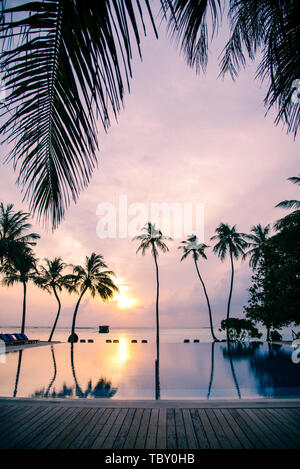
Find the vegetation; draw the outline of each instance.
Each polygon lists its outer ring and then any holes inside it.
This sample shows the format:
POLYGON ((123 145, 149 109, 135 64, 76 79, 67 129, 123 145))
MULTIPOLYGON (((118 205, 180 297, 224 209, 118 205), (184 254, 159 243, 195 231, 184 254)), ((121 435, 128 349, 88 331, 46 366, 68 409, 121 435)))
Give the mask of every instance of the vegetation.
MULTIPOLYGON (((231 228, 228 224, 222 223, 216 229, 215 231, 217 234, 211 237, 211 240, 218 240, 217 244, 214 246, 213 251, 217 254, 221 261, 225 260, 227 253, 229 253, 231 264, 231 279, 229 295, 227 307, 227 312, 226 317, 227 321, 229 320, 231 299, 232 295, 234 276, 234 267, 233 258, 238 259, 241 255, 243 258, 245 254, 244 250, 248 245, 245 239, 247 234, 241 233, 236 232, 236 224, 231 228)), ((227 340, 229 340, 228 329, 227 331, 227 340)))
POLYGON ((48 341, 51 342, 58 321, 61 309, 61 303, 60 299, 58 295, 58 291, 61 292, 64 288, 70 292, 74 291, 74 288, 70 279, 68 275, 62 275, 62 272, 66 265, 60 257, 50 260, 45 258, 46 267, 40 265, 39 271, 39 275, 35 279, 35 283, 41 288, 45 290, 49 293, 53 293, 56 299, 58 304, 58 308, 56 316, 48 341))
POLYGON ((253 321, 242 318, 228 318, 230 319, 225 319, 221 321, 221 326, 220 331, 227 331, 230 341, 237 341, 242 342, 247 339, 254 338, 260 338, 262 335, 254 325, 253 321))
POLYGON ((188 236, 187 240, 182 241, 182 246, 179 246, 179 249, 183 249, 184 253, 181 259, 181 261, 187 258, 191 254, 192 254, 197 273, 203 288, 207 303, 209 313, 210 327, 212 337, 214 341, 219 340, 215 336, 214 332, 212 316, 211 308, 206 288, 200 273, 197 262, 200 257, 207 260, 207 257, 204 250, 210 247, 202 243, 198 243, 198 239, 196 235, 192 235, 188 236))
POLYGON ((141 242, 136 252, 137 254, 140 250, 144 256, 149 248, 154 259, 156 272, 156 283, 157 287, 156 292, 156 333, 157 355, 157 359, 159 359, 159 274, 157 258, 160 250, 164 253, 168 252, 169 250, 168 246, 165 244, 164 240, 171 240, 171 238, 164 236, 160 230, 156 229, 155 225, 148 222, 142 229, 142 234, 134 237, 133 239, 141 242))
MULTIPOLYGON (((249 299, 248 304, 244 309, 248 318, 261 323, 267 328, 267 341, 271 338, 270 334, 272 329, 276 330, 291 323, 300 324, 300 314, 298 306, 300 303, 300 221, 298 201, 284 201, 277 205, 277 207, 292 208, 297 208, 285 217, 277 221, 273 227, 278 231, 265 242, 263 252, 260 256, 255 266, 252 278, 252 283, 249 289, 249 299)), ((299 184, 299 178, 288 178, 293 182, 299 184)))
MULTIPOLYGON (((215 230, 216 234, 210 238, 217 241, 212 250, 223 262, 228 254, 231 262, 231 278, 226 317, 221 323, 221 331, 226 331, 227 341, 243 341, 248 338, 261 336, 255 324, 260 323, 267 328, 267 340, 280 340, 279 329, 290 324, 300 325, 300 312, 298 306, 300 302, 300 231, 299 200, 286 200, 276 206, 294 210, 274 224, 275 233, 270 237, 270 224, 264 227, 260 224, 252 226, 250 234, 237 232, 235 224, 232 228, 228 224, 222 223, 215 230), (234 259, 249 259, 249 264, 253 271, 248 303, 244 308, 246 318, 230 318, 230 309, 234 278, 234 259)), ((76 292, 79 296, 74 309, 70 339, 71 343, 79 341, 75 332, 76 320, 82 298, 88 290, 93 298, 98 294, 102 300, 107 301, 112 298, 118 289, 111 277, 115 274, 108 270, 100 254, 92 253, 90 257, 86 257, 84 266, 79 265, 73 266, 73 273, 63 273, 67 266, 60 257, 44 260, 45 264, 40 266, 32 248, 40 235, 30 232, 29 214, 21 211, 14 212, 12 203, 5 208, 1 202, 0 207, 0 235, 2 284, 8 287, 20 282, 23 286, 23 299, 21 332, 25 332, 27 290, 29 281, 33 281, 36 285, 55 296, 58 306, 56 317, 49 338, 51 342, 61 311, 61 302, 59 294, 64 288, 70 292, 76 292)), ((154 259, 156 275, 156 324, 157 372, 159 364, 159 296, 160 290, 158 260, 159 250, 164 253, 170 251, 164 240, 172 240, 166 236, 149 221, 142 229, 142 233, 133 239, 141 241, 136 253, 141 251, 144 256, 149 249, 154 259)), ((197 235, 192 234, 178 246, 183 252, 181 261, 192 255, 197 273, 207 301, 212 339, 217 340, 214 333, 212 312, 206 288, 198 266, 199 258, 207 259, 206 251, 210 247, 198 241, 197 235)), ((292 177, 290 181, 299 185, 300 177, 292 177)))
POLYGON ((86 257, 84 266, 78 265, 73 267, 73 274, 67 275, 67 281, 70 281, 73 287, 79 294, 79 298, 74 309, 71 334, 69 337, 68 341, 73 343, 78 341, 78 337, 75 332, 76 319, 80 303, 85 293, 89 291, 93 298, 97 295, 99 295, 103 301, 107 301, 113 297, 115 293, 120 291, 111 278, 115 274, 111 271, 106 271, 100 270, 108 267, 103 261, 103 256, 92 253, 90 257, 86 257))
MULTIPOLYGON (((51 223, 54 228, 60 223, 71 200, 76 201, 80 193, 89 183, 96 161, 98 145, 96 120, 98 115, 105 130, 109 128, 111 115, 117 116, 122 106, 125 91, 131 75, 132 47, 136 45, 141 56, 141 35, 146 33, 144 18, 148 20, 157 36, 152 3, 148 0, 128 0, 92 2, 88 0, 42 0, 9 5, 5 0, 1 0, 2 7, 0 29, 3 46, 1 59, 6 95, 3 111, 6 118, 0 130, 5 141, 12 145, 8 158, 18 172, 18 181, 30 205, 31 212, 51 223)), ((279 2, 266 0, 229 0, 228 20, 231 33, 222 53, 220 64, 221 75, 230 74, 234 80, 248 60, 260 59, 256 76, 268 86, 265 102, 267 108, 278 107, 276 124, 281 121, 296 135, 300 120, 300 108, 291 98, 294 92, 292 82, 300 76, 299 44, 300 36, 300 6, 298 1, 283 0, 279 2)), ((162 0, 157 22, 165 22, 172 38, 177 42, 189 65, 199 71, 207 66, 209 33, 215 36, 223 18, 223 2, 219 0, 162 0)))

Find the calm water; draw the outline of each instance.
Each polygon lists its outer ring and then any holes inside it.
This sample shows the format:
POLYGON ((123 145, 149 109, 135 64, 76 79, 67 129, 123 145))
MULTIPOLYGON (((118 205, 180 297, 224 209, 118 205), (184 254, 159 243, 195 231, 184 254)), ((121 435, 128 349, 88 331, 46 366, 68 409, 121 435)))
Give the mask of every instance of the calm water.
MULTIPOLYGON (((76 343, 73 347, 68 343, 26 349, 21 352, 12 352, 0 355, 0 396, 15 397, 42 397, 136 399, 154 399, 157 380, 155 369, 155 331, 151 329, 111 329, 110 334, 99 334, 96 329, 78 329, 77 333, 81 339, 93 339, 94 343, 76 343), (120 343, 106 343, 107 339, 118 339, 120 343), (131 339, 136 339, 138 343, 131 343, 131 339), (146 339, 149 343, 141 343, 142 339, 146 339)), ((167 329, 161 331, 160 358, 159 367, 160 395, 161 399, 193 399, 279 397, 300 397, 300 365, 293 362, 292 358, 293 348, 285 345, 279 346, 254 342, 241 345, 231 344, 229 351, 226 343, 210 343, 209 328, 177 330, 167 329), (191 343, 183 343, 183 339, 190 339, 191 343), (193 339, 198 339, 201 343, 193 343, 193 339)), ((29 329, 25 332, 32 338, 48 339, 49 329, 29 329)), ((65 341, 69 334, 68 330, 61 329, 56 331, 55 340, 65 341)))

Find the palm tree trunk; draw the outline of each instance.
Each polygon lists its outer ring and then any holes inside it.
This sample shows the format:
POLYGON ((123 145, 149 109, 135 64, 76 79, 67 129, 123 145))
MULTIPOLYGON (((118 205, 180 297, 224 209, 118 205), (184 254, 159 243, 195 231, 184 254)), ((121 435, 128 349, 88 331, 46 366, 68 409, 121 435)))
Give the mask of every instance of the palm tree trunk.
POLYGON ((210 304, 206 289, 205 285, 200 274, 196 259, 194 256, 194 258, 195 266, 200 280, 203 288, 207 303, 208 307, 210 323, 211 334, 214 341, 218 341, 218 340, 215 336, 213 328, 212 315, 210 304))
POLYGON ((153 254, 155 262, 156 270, 157 291, 156 298, 156 349, 157 353, 155 365, 156 385, 156 399, 160 399, 160 390, 159 369, 159 275, 157 259, 155 248, 153 245, 153 254))
POLYGON ((75 344, 71 343, 71 367, 74 380, 75 384, 75 393, 76 397, 84 397, 84 394, 78 383, 75 371, 74 360, 74 345, 75 344))
POLYGON ((57 372, 56 362, 55 357, 54 348, 52 344, 51 347, 52 359, 53 361, 54 373, 52 378, 45 393, 45 397, 48 397, 50 390, 56 378, 57 372))
POLYGON ((231 346, 229 341, 227 341, 228 355, 229 358, 232 375, 234 382, 235 386, 239 399, 241 399, 241 395, 239 386, 237 378, 235 372, 232 358, 230 346, 231 346))
POLYGON ((231 280, 229 296, 228 300, 227 311, 227 317, 226 315, 227 321, 227 327, 226 332, 227 338, 227 342, 229 341, 228 324, 229 317, 230 313, 230 307, 232 294, 234 277, 234 267, 232 253, 231 249, 230 248, 230 252, 231 268, 232 269, 231 276, 231 280))
POLYGON ((51 333, 49 337, 48 342, 51 342, 52 337, 55 330, 56 326, 60 313, 61 307, 61 303, 56 291, 55 287, 53 286, 52 288, 55 296, 58 303, 58 309, 56 317, 51 333))
MULTIPOLYGON (((72 325, 71 334, 69 337, 68 341, 70 342, 72 341, 73 343, 72 337, 74 337, 75 333, 75 328, 76 318, 81 300, 87 289, 87 287, 85 287, 80 296, 76 304, 74 312, 73 317, 72 325)), ((77 337, 77 339, 76 342, 78 339, 77 337)))
POLYGON ((26 282, 23 282, 23 305, 22 320, 21 333, 24 333, 25 331, 25 325, 26 307, 26 290, 27 290, 26 286, 26 282))
POLYGON ((211 398, 210 397, 213 380, 214 374, 214 350, 215 342, 214 340, 211 344, 211 371, 210 378, 207 395, 207 399, 211 398))
POLYGON ((15 384, 14 390, 13 393, 13 397, 16 397, 17 395, 18 386, 20 373, 22 358, 22 354, 23 350, 19 350, 18 364, 17 369, 15 384))

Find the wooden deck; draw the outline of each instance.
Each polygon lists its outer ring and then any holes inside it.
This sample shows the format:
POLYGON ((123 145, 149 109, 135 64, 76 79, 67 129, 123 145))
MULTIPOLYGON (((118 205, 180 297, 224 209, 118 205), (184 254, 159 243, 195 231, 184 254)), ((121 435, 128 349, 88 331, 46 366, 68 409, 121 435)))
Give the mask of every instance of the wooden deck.
POLYGON ((275 405, 257 406, 240 402, 236 405, 203 405, 181 406, 177 403, 164 405, 159 405, 150 401, 145 405, 131 402, 128 406, 121 406, 111 402, 107 405, 91 405, 87 402, 82 405, 74 400, 65 404, 53 402, 7 400, 0 400, 0 448, 23 448, 40 449, 45 448, 66 449, 78 448, 91 449, 229 449, 300 448, 300 409, 299 404, 280 407, 280 403, 275 405))

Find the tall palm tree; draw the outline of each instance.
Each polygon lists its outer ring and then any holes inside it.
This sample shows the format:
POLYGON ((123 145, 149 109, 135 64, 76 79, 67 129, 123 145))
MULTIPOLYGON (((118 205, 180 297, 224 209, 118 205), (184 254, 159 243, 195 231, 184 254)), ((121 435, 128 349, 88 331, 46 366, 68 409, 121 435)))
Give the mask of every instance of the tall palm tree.
POLYGON ((11 286, 17 283, 21 283, 23 286, 23 299, 22 318, 21 333, 24 333, 25 329, 26 307, 27 284, 30 280, 34 280, 38 274, 37 267, 37 260, 34 255, 31 249, 26 247, 21 243, 14 248, 15 257, 13 262, 6 260, 2 266, 2 270, 4 277, 2 281, 3 285, 7 286, 11 286))
POLYGON ((56 316, 48 341, 51 342, 59 317, 61 309, 61 302, 57 292, 61 292, 65 287, 70 293, 73 289, 72 280, 66 275, 61 275, 66 265, 59 256, 51 260, 45 258, 46 267, 40 265, 39 271, 39 275, 35 279, 35 283, 41 288, 45 290, 50 294, 53 292, 55 297, 58 304, 58 308, 56 316))
MULTIPOLYGON (((300 222, 300 201, 298 200, 285 200, 276 205, 276 207, 285 208, 283 209, 288 209, 295 208, 292 212, 276 222, 273 227, 278 231, 286 227, 296 224, 298 225, 300 222)), ((292 177, 288 178, 288 180, 295 184, 300 185, 300 176, 295 176, 297 177, 292 177)))
POLYGON ((76 290, 79 291, 79 298, 74 309, 71 333, 69 337, 68 341, 72 343, 78 341, 78 337, 75 333, 75 329, 76 319, 80 303, 85 293, 89 291, 92 297, 94 298, 96 294, 100 296, 103 301, 107 301, 113 297, 115 292, 120 292, 118 288, 110 277, 115 275, 112 271, 100 270, 108 267, 103 261, 103 256, 98 254, 92 253, 90 257, 86 256, 84 266, 78 265, 73 267, 73 274, 68 275, 67 280, 71 282, 76 290))
MULTIPOLYGON (((104 0, 96 2, 91 0, 47 0, 27 1, 6 9, 6 0, 0 0, 2 7, 0 34, 4 41, 1 59, 6 95, 3 107, 8 116, 0 130, 6 141, 13 144, 8 158, 19 171, 18 181, 33 212, 51 222, 53 227, 58 226, 72 198, 76 202, 81 190, 87 186, 95 166, 98 143, 96 118, 98 114, 106 131, 109 127, 111 114, 117 116, 123 102, 125 86, 129 89, 133 42, 137 45, 140 54, 140 33, 146 31, 144 17, 149 19, 157 36, 149 0, 104 0)), ((229 73, 235 78, 246 63, 244 50, 252 61, 262 51, 262 58, 256 75, 263 80, 269 80, 269 87, 265 100, 266 106, 278 105, 279 111, 276 122, 282 119, 295 134, 300 122, 300 107, 291 100, 294 90, 291 83, 300 76, 300 57, 295 51, 299 50, 300 30, 299 25, 300 5, 297 1, 283 0, 279 2, 267 0, 229 0, 229 21, 232 32, 221 61, 221 74, 229 73)), ((222 0, 160 0, 162 17, 166 19, 172 36, 179 44, 190 66, 206 68, 208 54, 208 31, 216 32, 222 19, 222 0)))
POLYGON ((188 235, 187 240, 182 241, 182 246, 179 246, 179 249, 183 249, 184 253, 181 259, 181 261, 187 258, 191 254, 193 258, 196 270, 201 283, 203 288, 207 303, 209 315, 211 334, 214 341, 219 340, 215 336, 213 326, 211 307, 205 285, 199 270, 197 260, 198 262, 199 256, 207 261, 207 257, 204 250, 210 247, 202 243, 198 243, 198 239, 196 235, 193 234, 189 236, 188 235))
POLYGON ((5 258, 11 261, 14 257, 14 248, 17 243, 22 243, 27 246, 35 246, 36 242, 35 241, 41 237, 36 233, 28 233, 32 226, 29 222, 30 214, 22 211, 15 212, 13 209, 13 204, 9 204, 5 207, 1 201, 0 206, 0 260, 2 264, 5 258))
POLYGON ((269 224, 264 227, 260 224, 252 226, 251 231, 253 234, 246 235, 250 249, 245 253, 244 258, 250 257, 249 264, 253 269, 255 269, 259 261, 264 255, 270 229, 270 225, 269 224))
POLYGON ((159 356, 159 275, 157 258, 160 250, 164 253, 169 251, 169 247, 165 244, 164 240, 171 240, 172 238, 163 235, 161 231, 154 226, 156 225, 149 222, 141 229, 142 233, 139 235, 134 237, 133 240, 141 241, 140 245, 137 250, 136 253, 141 251, 144 256, 149 248, 150 249, 154 259, 156 271, 156 282, 157 286, 156 293, 156 336, 157 352, 157 356, 159 356))
MULTIPOLYGON (((244 250, 248 247, 248 243, 245 239, 247 235, 244 233, 240 233, 236 231, 236 224, 232 227, 225 223, 221 223, 216 229, 215 231, 217 234, 211 237, 211 240, 218 240, 217 244, 214 246, 213 250, 218 256, 222 262, 225 260, 227 254, 229 253, 231 264, 231 279, 230 288, 227 307, 227 312, 226 317, 228 321, 230 312, 230 307, 233 287, 234 275, 234 267, 233 258, 238 259, 240 255, 242 256, 246 255, 244 250)), ((227 341, 229 341, 228 327, 227 329, 227 341)))

